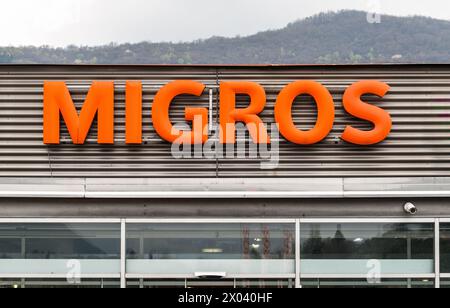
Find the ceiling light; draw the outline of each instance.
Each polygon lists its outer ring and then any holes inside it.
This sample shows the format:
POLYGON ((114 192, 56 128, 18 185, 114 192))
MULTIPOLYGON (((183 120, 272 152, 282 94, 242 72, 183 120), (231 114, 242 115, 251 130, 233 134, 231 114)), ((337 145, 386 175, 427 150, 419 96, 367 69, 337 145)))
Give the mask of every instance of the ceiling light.
POLYGON ((202 250, 203 253, 207 253, 214 254, 223 253, 223 249, 217 248, 206 248, 202 250))

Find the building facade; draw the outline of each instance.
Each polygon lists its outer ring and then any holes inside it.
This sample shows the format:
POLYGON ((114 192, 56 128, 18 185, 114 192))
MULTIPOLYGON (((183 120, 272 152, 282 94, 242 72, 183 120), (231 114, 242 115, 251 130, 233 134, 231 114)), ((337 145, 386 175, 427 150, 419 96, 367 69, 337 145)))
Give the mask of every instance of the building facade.
MULTIPOLYGON (((285 288, 354 287, 434 288, 450 286, 450 65, 272 66, 58 66, 6 65, 0 68, 0 287, 181 287, 281 287, 285 288), (206 85, 201 96, 179 95, 171 104, 170 121, 186 126, 185 107, 200 107, 208 110, 208 137, 215 142, 220 120, 220 84, 234 81, 254 82, 262 86, 266 94, 266 106, 259 116, 271 134, 271 146, 253 153, 243 126, 237 140, 245 142, 243 147, 234 146, 225 151, 216 144, 183 150, 162 139, 155 130, 152 120, 152 105, 160 88, 175 80, 192 80, 206 85), (114 144, 98 144, 97 121, 93 124, 84 144, 75 145, 63 117, 59 144, 43 143, 44 82, 64 81, 79 112, 94 81, 114 81, 114 144), (312 80, 324 86, 332 96, 335 106, 334 127, 325 139, 314 144, 300 145, 288 141, 276 132, 274 110, 278 94, 287 85, 300 80, 312 80), (343 94, 350 85, 362 80, 375 80, 388 84, 391 88, 385 96, 363 95, 364 100, 388 112, 392 120, 392 131, 381 143, 363 146, 347 143, 340 137, 348 125, 366 132, 374 128, 372 124, 349 114, 343 106, 343 94), (126 144, 126 81, 139 81, 142 85, 142 144, 126 144)), ((310 130, 315 126, 319 110, 312 97, 304 95, 297 98, 292 107, 292 121, 299 129, 310 130)), ((247 95, 237 95, 236 108, 245 108, 251 103, 247 95)))

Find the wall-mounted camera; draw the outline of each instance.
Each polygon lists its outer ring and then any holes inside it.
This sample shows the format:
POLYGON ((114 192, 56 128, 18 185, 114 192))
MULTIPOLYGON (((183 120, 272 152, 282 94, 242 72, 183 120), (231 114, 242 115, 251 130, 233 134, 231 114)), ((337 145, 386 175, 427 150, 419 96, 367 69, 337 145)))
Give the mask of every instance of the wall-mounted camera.
POLYGON ((409 202, 404 205, 404 211, 408 214, 412 215, 416 215, 418 213, 418 209, 417 208, 413 203, 409 202))

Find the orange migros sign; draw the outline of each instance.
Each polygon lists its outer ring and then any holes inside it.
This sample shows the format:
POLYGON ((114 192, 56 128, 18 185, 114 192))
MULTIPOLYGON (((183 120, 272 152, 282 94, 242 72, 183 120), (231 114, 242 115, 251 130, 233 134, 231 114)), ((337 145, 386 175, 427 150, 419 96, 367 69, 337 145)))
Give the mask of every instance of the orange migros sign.
MULTIPOLYGON (((96 116, 98 121, 98 144, 114 144, 114 81, 94 81, 88 93, 80 114, 76 109, 65 82, 45 81, 44 88, 43 140, 45 144, 60 144, 60 117, 62 117, 74 144, 83 144, 96 116)), ((295 144, 310 145, 320 142, 330 133, 334 125, 335 115, 335 104, 332 96, 326 87, 315 81, 304 80, 291 83, 281 90, 275 104, 274 115, 280 134, 287 140, 295 144), (293 122, 292 108, 296 98, 301 95, 311 95, 317 104, 317 120, 313 129, 307 131, 299 129, 293 122)), ((222 144, 236 142, 236 123, 241 122, 246 125, 254 143, 271 143, 268 132, 259 115, 266 107, 266 91, 259 83, 240 81, 236 82, 221 82, 220 87, 220 140, 222 144), (250 96, 249 106, 241 109, 236 107, 236 98, 239 94, 250 96)), ((181 80, 169 83, 160 89, 154 99, 152 106, 152 119, 155 130, 161 138, 171 143, 200 144, 208 141, 208 108, 185 107, 185 119, 192 122, 192 130, 179 130, 175 128, 169 116, 172 101, 180 95, 202 96, 207 85, 194 81, 181 80)), ((356 82, 347 88, 343 97, 343 106, 351 116, 373 123, 373 130, 363 131, 348 125, 342 135, 344 141, 359 145, 373 145, 385 140, 390 133, 392 126, 391 116, 386 110, 362 101, 361 96, 368 94, 376 95, 382 98, 387 94, 390 88, 388 84, 378 81, 371 80, 356 82)), ((143 143, 142 132, 142 83, 137 81, 127 81, 126 86, 126 144, 139 144, 143 143)))

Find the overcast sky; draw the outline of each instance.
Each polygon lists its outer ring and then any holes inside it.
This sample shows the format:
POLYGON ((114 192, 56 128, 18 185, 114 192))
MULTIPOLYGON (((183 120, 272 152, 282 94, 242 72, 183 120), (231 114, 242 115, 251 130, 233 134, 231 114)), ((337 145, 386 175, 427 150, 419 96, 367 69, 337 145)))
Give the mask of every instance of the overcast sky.
POLYGON ((225 36, 248 35, 264 30, 281 28, 290 22, 325 11, 334 11, 342 9, 354 9, 400 15, 423 15, 450 20, 450 0, 445 0, 6 0, 1 4, 0 19, 1 32, 0 39, 0 46, 17 45, 42 45, 65 46, 70 44, 81 45, 98 45, 112 42, 167 41, 187 41, 210 37, 214 35, 225 36))

